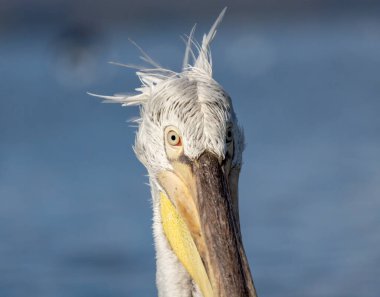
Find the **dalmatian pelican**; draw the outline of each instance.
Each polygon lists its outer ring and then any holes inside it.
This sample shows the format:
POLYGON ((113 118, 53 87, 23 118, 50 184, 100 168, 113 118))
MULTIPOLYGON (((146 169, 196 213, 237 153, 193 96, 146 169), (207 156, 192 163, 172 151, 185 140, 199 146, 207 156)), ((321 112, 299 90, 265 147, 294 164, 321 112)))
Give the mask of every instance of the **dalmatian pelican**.
POLYGON ((230 96, 212 77, 212 64, 210 45, 226 10, 224 9, 200 44, 196 42, 193 36, 195 25, 187 37, 185 55, 181 72, 175 72, 162 67, 154 61, 142 50, 142 59, 150 64, 149 68, 130 66, 139 69, 136 73, 142 82, 142 86, 136 89, 137 94, 108 96, 91 94, 125 106, 140 105, 140 116, 134 149, 138 158, 144 165, 148 172, 153 204, 153 229, 156 252, 156 281, 159 297, 250 297, 257 296, 241 237, 238 204, 238 182, 244 146, 244 135, 234 112, 230 96))

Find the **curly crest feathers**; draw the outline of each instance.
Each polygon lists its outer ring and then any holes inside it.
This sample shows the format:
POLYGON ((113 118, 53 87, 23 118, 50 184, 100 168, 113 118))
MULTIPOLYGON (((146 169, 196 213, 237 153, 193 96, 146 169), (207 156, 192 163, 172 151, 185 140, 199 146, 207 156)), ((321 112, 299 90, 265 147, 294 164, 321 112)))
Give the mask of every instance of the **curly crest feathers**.
POLYGON ((140 105, 144 105, 154 93, 157 86, 168 79, 185 74, 189 74, 195 78, 198 76, 202 77, 206 76, 212 79, 212 60, 210 46, 216 34, 218 26, 219 26, 223 18, 227 8, 224 8, 212 26, 208 34, 203 36, 202 43, 201 45, 194 39, 195 25, 192 29, 187 38, 184 58, 182 68, 182 72, 179 73, 162 67, 157 63, 139 46, 134 41, 130 41, 141 51, 141 59, 153 67, 146 68, 141 66, 123 64, 112 62, 110 63, 117 65, 137 69, 136 74, 139 78, 142 84, 141 87, 134 89, 138 92, 137 94, 127 95, 116 94, 113 96, 101 95, 88 92, 89 95, 105 99, 104 102, 117 103, 124 105, 122 106, 140 105), (192 63, 189 62, 191 55, 192 63), (196 58, 196 56, 194 52, 198 53, 196 58))

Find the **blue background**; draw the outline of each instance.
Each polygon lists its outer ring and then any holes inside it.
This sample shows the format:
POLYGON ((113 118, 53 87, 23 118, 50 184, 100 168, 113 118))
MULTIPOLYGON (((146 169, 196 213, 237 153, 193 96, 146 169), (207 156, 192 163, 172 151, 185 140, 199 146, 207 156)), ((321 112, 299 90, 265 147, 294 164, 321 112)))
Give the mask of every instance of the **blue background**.
POLYGON ((145 170, 132 153, 135 129, 126 121, 138 116, 138 108, 123 108, 118 105, 104 104, 87 95, 87 91, 104 94, 132 91, 141 84, 131 70, 107 64, 108 61, 137 64, 139 52, 127 39, 132 38, 164 66, 179 71, 185 47, 178 36, 189 31, 194 23, 198 22, 197 39, 208 29, 225 4, 229 9, 213 44, 214 76, 231 95, 240 122, 244 128, 247 142, 240 184, 240 207, 243 238, 259 296, 275 296, 378 297, 380 293, 380 42, 380 6, 373 1, 246 1, 224 2, 186 1, 182 3, 171 1, 20 1, 1 1, 0 10, 0 297, 156 296, 154 250, 151 232, 151 203, 145 170))

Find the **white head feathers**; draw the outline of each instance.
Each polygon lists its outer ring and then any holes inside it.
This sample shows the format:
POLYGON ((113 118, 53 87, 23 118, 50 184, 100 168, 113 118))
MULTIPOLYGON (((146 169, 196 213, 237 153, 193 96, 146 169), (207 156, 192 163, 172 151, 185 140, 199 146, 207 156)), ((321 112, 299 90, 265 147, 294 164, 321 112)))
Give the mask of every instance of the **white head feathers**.
MULTIPOLYGON (((132 42, 140 51, 142 55, 140 58, 152 66, 148 68, 125 64, 113 63, 130 68, 134 68, 138 70, 136 73, 143 85, 135 90, 140 93, 133 95, 123 95, 106 96, 89 93, 91 95, 105 99, 109 102, 121 103, 123 106, 138 105, 143 105, 151 97, 152 89, 159 83, 179 74, 171 70, 163 68, 143 51, 142 48, 132 41, 132 42)), ((218 26, 221 22, 226 11, 226 8, 224 8, 211 28, 208 34, 203 36, 202 45, 199 45, 197 41, 194 39, 195 25, 192 29, 187 39, 182 71, 188 71, 201 72, 205 75, 212 77, 212 60, 210 48, 210 45, 216 34, 218 26), (198 54, 197 59, 193 49, 195 47, 198 54), (189 64, 192 58, 193 63, 189 64)))
POLYGON ((232 126, 234 137, 234 145, 235 151, 232 162, 233 166, 240 166, 244 139, 233 110, 230 98, 220 85, 212 77, 212 62, 210 45, 226 11, 226 7, 220 14, 208 33, 203 36, 202 45, 198 44, 194 37, 195 25, 191 31, 187 39, 182 71, 178 73, 161 67, 158 63, 154 62, 143 50, 136 45, 141 51, 143 60, 152 66, 148 68, 123 65, 128 67, 137 68, 137 74, 143 86, 136 89, 138 93, 134 95, 124 95, 106 96, 90 94, 105 99, 109 102, 120 103, 124 106, 141 105, 141 118, 138 122, 139 126, 136 138, 135 151, 140 160, 147 168, 151 176, 159 170, 170 168, 170 164, 166 157, 163 138, 163 132, 168 125, 176 126, 182 134, 184 149, 184 153, 190 158, 196 158, 205 150, 209 150, 224 158, 226 151, 225 143, 227 126, 232 126))

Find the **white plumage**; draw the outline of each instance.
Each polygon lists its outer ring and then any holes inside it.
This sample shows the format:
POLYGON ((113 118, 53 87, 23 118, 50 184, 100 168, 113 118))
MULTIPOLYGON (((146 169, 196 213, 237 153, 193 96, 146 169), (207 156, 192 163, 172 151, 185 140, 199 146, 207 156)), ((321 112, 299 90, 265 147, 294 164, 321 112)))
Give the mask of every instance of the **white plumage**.
POLYGON ((242 130, 238 125, 230 97, 218 83, 212 78, 212 61, 210 47, 226 9, 224 9, 215 22, 208 33, 203 36, 202 43, 198 44, 194 37, 195 25, 191 31, 187 39, 182 71, 176 72, 163 68, 149 57, 140 47, 142 58, 151 67, 139 67, 128 65, 124 66, 138 69, 136 73, 140 80, 142 85, 136 89, 137 93, 133 95, 121 95, 107 96, 91 94, 111 102, 119 103, 125 106, 140 105, 140 118, 137 122, 138 128, 134 149, 138 158, 148 170, 153 200, 153 227, 156 251, 157 265, 157 285, 160 297, 181 297, 202 296, 197 284, 193 280, 171 248, 164 233, 160 211, 159 193, 165 192, 157 177, 160 172, 174 171, 173 162, 167 155, 164 131, 169 126, 175 126, 180 132, 182 142, 183 154, 188 160, 197 160, 205 151, 212 152, 222 162, 226 159, 230 159, 228 172, 235 170, 237 177, 240 170, 244 145, 244 139, 242 130), (228 156, 229 146, 226 142, 227 130, 233 133, 233 153, 228 156))

